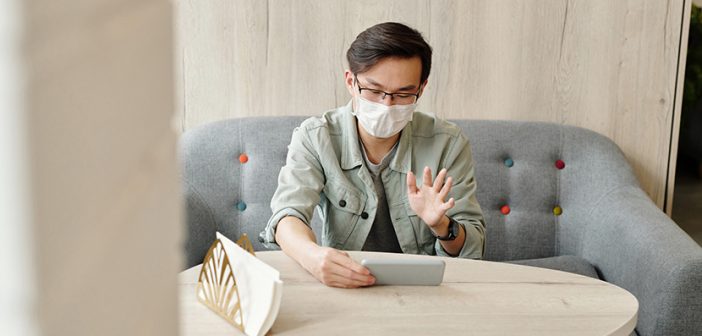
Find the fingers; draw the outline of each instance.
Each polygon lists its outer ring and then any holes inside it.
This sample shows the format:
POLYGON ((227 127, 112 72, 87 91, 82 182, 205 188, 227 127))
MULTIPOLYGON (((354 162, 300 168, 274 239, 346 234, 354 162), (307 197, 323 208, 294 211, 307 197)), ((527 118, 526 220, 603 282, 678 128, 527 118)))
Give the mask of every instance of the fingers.
POLYGON ((454 207, 455 206, 455 202, 454 198, 450 198, 447 202, 441 204, 440 208, 445 212, 446 211, 454 207))
POLYGON ((375 278, 371 275, 368 269, 357 263, 352 259, 345 252, 330 248, 326 248, 316 276, 322 283, 328 286, 346 288, 354 288, 371 285, 375 282, 375 278))
POLYGON ((425 166, 423 173, 423 185, 428 187, 432 187, 432 182, 431 169, 427 166, 425 166))
POLYGON ((343 251, 341 256, 336 256, 333 261, 335 262, 343 267, 352 271, 357 274, 364 275, 370 275, 370 271, 365 267, 359 264, 348 256, 348 254, 343 251))
POLYGON ((449 177, 447 178, 446 179, 446 184, 445 182, 439 191, 438 191, 440 199, 443 200, 447 196, 451 189, 452 185, 452 179, 453 178, 449 177))
POLYGON ((408 189, 408 194, 415 194, 419 191, 416 185, 416 178, 414 174, 410 171, 407 173, 407 177, 406 181, 408 189))
POLYGON ((439 171, 433 184, 433 187, 434 191, 438 193, 442 188, 444 184, 444 180, 446 176, 447 172, 446 168, 444 168, 439 171))
POLYGON ((325 281, 321 281, 326 285, 331 287, 346 288, 356 288, 370 285, 365 282, 356 280, 352 280, 336 274, 331 274, 326 277, 325 281))
MULTIPOLYGON (((451 176, 447 176, 448 173, 446 168, 442 168, 437 175, 435 180, 432 183, 431 169, 427 166, 424 167, 423 174, 422 190, 426 187, 430 188, 438 194, 440 200, 446 199, 452 187, 453 181, 451 176)), ((416 176, 410 171, 408 171, 406 180, 408 189, 408 194, 418 194, 420 191, 416 184, 416 176)))
POLYGON ((340 282, 345 283, 356 286, 367 286, 373 284, 375 279, 370 274, 366 275, 360 274, 349 269, 341 267, 337 267, 332 271, 331 275, 338 277, 340 282))

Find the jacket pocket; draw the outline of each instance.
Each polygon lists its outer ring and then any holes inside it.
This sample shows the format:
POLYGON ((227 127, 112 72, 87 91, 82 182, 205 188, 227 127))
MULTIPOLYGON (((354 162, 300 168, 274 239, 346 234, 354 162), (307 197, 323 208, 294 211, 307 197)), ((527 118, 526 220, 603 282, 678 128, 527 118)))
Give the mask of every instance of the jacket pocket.
POLYGON ((430 255, 435 255, 435 245, 436 239, 429 228, 419 216, 414 211, 408 203, 402 203, 406 210, 406 221, 412 226, 420 253, 430 255))
POLYGON ((326 198, 330 204, 323 231, 329 242, 336 248, 343 248, 346 244, 351 234, 355 228, 365 207, 366 197, 361 191, 353 187, 347 186, 335 180, 328 180, 323 190, 326 198))

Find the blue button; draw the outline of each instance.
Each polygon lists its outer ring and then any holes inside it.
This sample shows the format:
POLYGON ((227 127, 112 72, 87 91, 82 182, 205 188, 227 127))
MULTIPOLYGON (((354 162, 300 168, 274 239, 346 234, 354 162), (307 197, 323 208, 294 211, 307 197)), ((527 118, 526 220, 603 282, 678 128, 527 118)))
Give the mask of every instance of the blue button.
POLYGON ((506 159, 505 158, 504 165, 508 167, 512 167, 514 165, 514 161, 510 158, 506 159))
POLYGON ((242 201, 241 201, 236 204, 238 205, 236 205, 239 211, 244 211, 247 207, 246 203, 245 203, 242 201))

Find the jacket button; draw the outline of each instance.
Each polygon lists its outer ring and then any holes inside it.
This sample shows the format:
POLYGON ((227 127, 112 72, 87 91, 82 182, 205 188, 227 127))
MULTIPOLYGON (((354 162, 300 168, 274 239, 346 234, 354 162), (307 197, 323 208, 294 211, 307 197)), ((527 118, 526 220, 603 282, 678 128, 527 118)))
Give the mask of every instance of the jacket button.
POLYGON ((245 164, 243 163, 247 163, 249 158, 248 157, 245 153, 242 153, 239 157, 239 159, 240 163, 245 164))
POLYGON ((339 204, 340 207, 345 207, 346 205, 346 201, 344 200, 340 200, 338 204, 339 204))
POLYGON ((361 218, 365 220, 366 219, 369 217, 368 213, 364 212, 361 214, 361 218))

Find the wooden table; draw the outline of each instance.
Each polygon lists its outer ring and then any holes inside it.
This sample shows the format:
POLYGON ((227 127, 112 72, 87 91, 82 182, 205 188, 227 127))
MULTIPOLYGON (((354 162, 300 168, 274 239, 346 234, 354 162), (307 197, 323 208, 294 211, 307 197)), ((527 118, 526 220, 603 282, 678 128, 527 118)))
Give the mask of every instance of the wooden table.
MULTIPOLYGON (((284 284, 283 297, 279 315, 270 333, 289 335, 453 335, 629 335, 636 325, 638 302, 632 294, 609 283, 575 274, 533 267, 493 262, 445 258, 446 266, 444 281, 440 286, 379 286, 356 289, 329 288, 320 283, 281 251, 257 252, 259 258, 280 271, 284 284)), ((195 297, 195 289, 200 266, 196 266, 179 274, 181 335, 241 335, 238 331, 197 301, 195 297)), ((437 258, 428 256, 359 252, 349 252, 358 262, 364 258, 437 258)))

